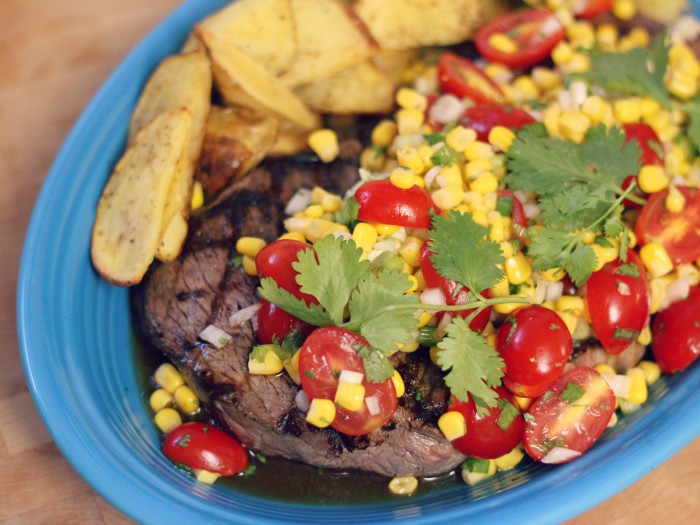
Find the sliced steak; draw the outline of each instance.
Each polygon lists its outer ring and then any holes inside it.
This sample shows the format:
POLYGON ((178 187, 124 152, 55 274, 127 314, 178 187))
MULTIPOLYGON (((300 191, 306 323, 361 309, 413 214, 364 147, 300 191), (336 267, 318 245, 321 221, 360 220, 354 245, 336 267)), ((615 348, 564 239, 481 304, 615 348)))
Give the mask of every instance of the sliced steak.
MULTIPOLYGON (((213 206, 192 218, 188 240, 182 256, 173 263, 155 265, 131 295, 138 334, 159 349, 179 367, 221 425, 230 430, 248 447, 269 456, 283 457, 326 468, 358 469, 390 476, 432 476, 454 470, 464 458, 442 435, 436 425, 437 419, 444 410, 449 397, 440 372, 423 352, 404 355, 396 364, 405 380, 407 390, 392 421, 386 426, 367 435, 353 438, 329 429, 320 430, 307 424, 294 403, 299 387, 284 374, 273 377, 247 374, 248 356, 256 340, 251 321, 235 326, 228 325, 231 314, 257 302, 257 279, 248 276, 230 261, 235 255, 235 240, 242 236, 260 236, 271 242, 280 233, 284 204, 298 188, 319 185, 335 191, 344 191, 355 182, 357 167, 347 162, 323 165, 310 158, 293 163, 289 161, 269 161, 230 188, 213 206), (210 323, 232 334, 232 341, 220 349, 198 340, 198 334, 210 323)), ((347 157, 357 159, 357 151, 352 151, 347 157)))

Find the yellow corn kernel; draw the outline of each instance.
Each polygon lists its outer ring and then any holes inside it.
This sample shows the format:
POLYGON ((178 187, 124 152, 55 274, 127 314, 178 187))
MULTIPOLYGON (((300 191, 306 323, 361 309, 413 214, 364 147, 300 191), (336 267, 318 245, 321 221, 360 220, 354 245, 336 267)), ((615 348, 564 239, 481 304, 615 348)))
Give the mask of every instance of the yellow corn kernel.
POLYGON ((669 186, 669 181, 663 167, 655 165, 644 165, 641 169, 638 175, 638 184, 643 191, 647 193, 655 193, 664 189, 669 186))
POLYGON ((442 210, 448 210, 456 206, 461 203, 464 195, 464 191, 460 186, 452 185, 448 185, 437 190, 431 194, 434 203, 442 210))
POLYGON ((584 301, 582 297, 576 296, 560 296, 555 302, 555 310, 563 312, 568 312, 577 317, 583 316, 582 315, 584 307, 584 301))
POLYGON ((405 392, 405 385, 400 373, 395 369, 391 379, 394 386, 396 392, 397 398, 401 398, 405 392))
POLYGON ((594 368, 599 374, 604 375, 609 375, 613 376, 617 374, 616 373, 615 369, 611 366, 605 363, 600 363, 596 365, 595 364, 594 368))
POLYGON ((503 277, 497 284, 490 288, 490 290, 492 297, 506 297, 510 295, 510 291, 509 284, 507 277, 503 277))
POLYGON ((175 367, 175 366, 169 363, 163 363, 158 367, 154 373, 154 379, 157 384, 168 392, 173 393, 181 386, 185 383, 182 375, 175 367))
POLYGON ((607 101, 596 95, 592 95, 587 97, 581 107, 582 113, 589 118, 592 124, 596 124, 603 123, 607 125, 611 124, 613 119, 613 114, 611 105, 607 101))
POLYGON ((422 143, 417 148, 417 152, 422 162, 424 167, 424 171, 426 171, 433 167, 433 163, 432 158, 434 156, 435 152, 431 146, 425 143, 422 143))
POLYGON ((397 342, 398 350, 399 350, 405 353, 411 353, 415 351, 420 347, 420 343, 414 340, 415 341, 409 341, 403 344, 398 344, 397 342))
POLYGON ((559 126, 559 119, 562 113, 561 108, 556 104, 552 104, 545 109, 543 115, 543 122, 547 131, 549 136, 556 137, 561 137, 559 126))
POLYGON ((631 384, 629 393, 626 399, 629 402, 641 404, 646 402, 648 394, 647 384, 644 371, 640 368, 635 366, 627 370, 626 374, 631 380, 631 384))
POLYGON ((383 170, 386 162, 386 156, 382 150, 377 147, 368 147, 361 150, 359 162, 361 167, 371 172, 378 172, 383 170))
POLYGON ((661 109, 660 103, 654 99, 650 97, 643 97, 640 102, 640 112, 643 120, 644 119, 652 115, 661 109))
POLYGON ((324 163, 332 162, 337 156, 339 152, 338 138, 334 130, 325 128, 323 129, 315 130, 308 136, 308 145, 318 156, 324 163))
POLYGON ((645 382, 646 380, 647 385, 652 385, 660 378, 661 372, 659 365, 654 362, 650 361, 643 360, 636 365, 644 372, 645 382))
POLYGON ((541 94, 539 88, 531 77, 527 75, 521 75, 515 79, 512 83, 512 87, 518 91, 523 94, 526 99, 531 99, 533 100, 539 98, 541 94))
POLYGON ((464 155, 468 161, 473 161, 479 159, 488 159, 492 158, 495 154, 491 145, 486 142, 477 140, 468 144, 464 151, 464 155))
POLYGON ((322 200, 326 195, 330 195, 325 189, 319 186, 316 186, 311 190, 310 201, 313 204, 321 204, 322 200))
POLYGON ((153 391, 149 399, 149 404, 152 410, 156 412, 164 408, 172 406, 173 402, 173 395, 169 392, 163 388, 159 388, 153 391))
POLYGON ((292 380, 298 385, 301 383, 301 379, 299 371, 299 366, 300 352, 296 351, 292 356, 284 361, 284 367, 287 372, 292 380))
POLYGON ((515 446, 512 451, 504 455, 494 459, 495 464, 498 470, 506 470, 511 469, 518 465, 524 457, 524 453, 520 446, 515 446))
POLYGON ((488 39, 488 43, 490 47, 503 53, 509 54, 514 52, 518 49, 516 44, 514 40, 504 33, 496 32, 490 35, 488 39))
POLYGON ((420 254, 424 241, 417 237, 409 235, 399 248, 398 251, 399 255, 411 266, 418 267, 420 263, 420 254))
POLYGON ((648 346, 651 342, 652 336, 651 330, 649 326, 645 326, 641 331, 639 335, 636 340, 640 344, 644 346, 648 346))
POLYGON ((574 54, 571 46, 565 41, 561 41, 556 45, 552 51, 551 56, 552 59, 555 64, 560 66, 569 63, 572 59, 574 54))
POLYGON ((296 240, 300 242, 306 242, 306 239, 304 235, 298 232, 286 232, 280 236, 279 239, 296 240))
POLYGON ((590 22, 584 21, 577 21, 567 26, 566 31, 567 37, 571 44, 575 48, 581 48, 590 49, 595 44, 596 36, 593 26, 590 22))
POLYGON ((182 412, 189 415, 196 413, 199 410, 200 402, 196 394, 188 386, 184 385, 176 390, 174 394, 175 403, 178 409, 182 412))
POLYGON ((199 209, 204 203, 204 196, 202 184, 198 181, 194 181, 193 188, 191 200, 191 210, 193 211, 199 209))
POLYGON ((397 111, 396 118, 398 133, 401 135, 411 135, 420 131, 425 119, 424 112, 417 109, 401 109, 397 111))
POLYGON ((645 29, 641 27, 636 27, 631 29, 627 36, 627 37, 632 43, 638 47, 645 48, 649 46, 650 42, 650 37, 649 32, 645 29))
POLYGON ((615 260, 619 255, 619 246, 611 242, 615 239, 609 240, 613 246, 602 246, 598 244, 592 244, 591 247, 596 257, 596 266, 594 271, 598 271, 606 264, 615 260))
POLYGON ((616 119, 621 123, 632 123, 639 122, 641 118, 641 103, 639 98, 625 98, 615 101, 613 104, 613 112, 616 119))
POLYGON ((333 213, 339 211, 342 207, 342 199, 340 196, 328 193, 322 197, 322 199, 320 204, 326 213, 333 213))
POLYGON ((426 284, 423 275, 422 271, 419 269, 412 275, 414 276, 417 282, 417 287, 415 291, 417 292, 421 292, 426 288, 426 284))
POLYGON ((361 248, 365 252, 370 252, 373 248, 378 238, 378 233, 376 228, 367 223, 358 222, 355 227, 352 234, 352 238, 356 245, 361 248))
POLYGON ((685 206, 686 200, 684 196, 675 186, 670 186, 669 192, 664 201, 666 209, 672 213, 678 213, 682 212, 685 206))
POLYGON ((192 471, 197 481, 208 484, 213 484, 221 475, 215 472, 213 472, 202 469, 193 468, 192 471))
POLYGON ((409 189, 414 186, 416 180, 416 176, 414 172, 409 168, 400 166, 395 169, 391 172, 390 179, 391 183, 395 186, 401 189, 409 189))
POLYGON ((335 396, 335 404, 344 409, 353 412, 357 412, 363 407, 365 396, 365 388, 362 384, 358 384, 343 382, 339 382, 338 385, 335 396))
POLYGON ((493 169, 493 164, 491 159, 482 158, 480 159, 476 159, 469 162, 465 165, 465 174, 467 178, 471 179, 490 171, 493 169))
POLYGON ((396 94, 396 101, 399 106, 404 109, 415 109, 424 112, 427 107, 427 98, 416 90, 404 87, 401 87, 396 94))
POLYGON ((425 326, 429 323, 433 316, 430 312, 426 312, 424 311, 419 314, 417 321, 416 328, 420 328, 425 326))
POLYGON ((508 258, 513 256, 515 252, 514 248, 512 243, 507 241, 501 241, 499 244, 504 258, 508 258))
POLYGON ((165 434, 167 434, 182 424, 182 419, 179 413, 174 408, 163 408, 157 412, 154 417, 154 421, 157 427, 165 434))
POLYGON ((329 426, 335 418, 336 414, 336 408, 334 403, 332 400, 319 398, 315 398, 310 401, 310 406, 305 419, 307 422, 319 428, 325 428, 329 426))
POLYGON ((562 71, 566 74, 577 73, 581 73, 589 71, 591 67, 591 63, 589 55, 584 53, 579 52, 575 52, 572 57, 570 61, 566 64, 562 66, 562 71))
POLYGON ((549 282, 556 282, 562 280, 565 274, 565 272, 560 268, 552 268, 539 272, 545 280, 549 282))
POLYGON ((236 251, 241 254, 250 256, 255 257, 266 245, 265 240, 260 238, 254 237, 240 237, 236 243, 236 251))
POLYGON ((668 281, 664 278, 654 278, 649 281, 650 297, 650 315, 658 312, 666 297, 667 293, 668 281))
POLYGON ((488 140, 490 144, 504 152, 508 151, 515 137, 513 131, 506 127, 497 125, 491 129, 488 135, 488 140))
POLYGON ((463 415, 457 411, 447 411, 438 419, 438 427, 448 441, 452 441, 465 435, 467 431, 466 421, 463 415))
POLYGON ((598 26, 596 33, 596 39, 602 50, 607 51, 614 51, 618 42, 619 34, 618 28, 614 24, 606 23, 598 26))
POLYGON ((673 268, 673 264, 666 250, 661 244, 654 242, 650 242, 641 247, 639 254, 641 259, 650 275, 655 278, 661 277, 669 273, 673 268))
POLYGON ((389 236, 394 234, 398 232, 400 228, 398 225, 386 224, 377 223, 373 223, 373 226, 379 235, 389 236))
POLYGON ((456 151, 460 153, 464 152, 468 144, 475 141, 477 137, 477 133, 473 130, 460 125, 458 125, 449 131, 445 136, 445 143, 456 151))
POLYGON ((439 366, 439 354, 442 350, 437 346, 431 346, 429 350, 429 356, 431 360, 431 361, 434 365, 439 366))
POLYGON ((573 336, 574 333, 578 324, 578 320, 576 316, 568 312, 557 311, 557 313, 565 324, 571 335, 573 336))
POLYGON ((489 462, 488 468, 487 472, 482 473, 480 472, 471 472, 466 468, 462 468, 461 473, 463 479, 467 484, 471 485, 475 485, 488 478, 494 475, 497 469, 495 461, 492 459, 488 460, 483 460, 489 462))
POLYGON ((440 171, 437 178, 439 182, 440 186, 453 185, 463 188, 464 184, 461 167, 453 163, 445 166, 440 166, 440 171))
POLYGON ((488 227, 489 223, 486 212, 480 209, 476 209, 471 212, 472 218, 476 223, 482 225, 480 226, 488 227))
POLYGON ((268 346, 264 350, 263 361, 253 358, 251 353, 248 359, 248 369, 251 374, 260 375, 275 375, 281 372, 284 368, 283 362, 274 350, 271 349, 272 345, 260 345, 263 346, 268 346))
POLYGON ((559 117, 558 128, 562 137, 577 143, 581 143, 591 124, 590 120, 582 111, 568 110, 564 110, 559 117))
POLYGON ((669 92, 682 100, 688 100, 694 96, 698 90, 698 85, 697 78, 679 71, 673 72, 666 78, 664 83, 669 92))
POLYGON ((505 240, 505 227, 502 215, 497 211, 489 211, 487 214, 488 223, 490 227, 489 234, 489 239, 496 242, 500 242, 505 240))
POLYGON ((256 276, 258 273, 255 258, 248 255, 244 255, 242 259, 242 266, 245 273, 250 276, 256 276))
POLYGON ((408 495, 412 494, 417 490, 418 486, 418 479, 414 476, 404 476, 400 477, 394 477, 389 483, 389 490, 392 494, 399 495, 408 495))
POLYGON ((470 189, 482 195, 485 195, 497 191, 498 187, 498 180, 493 172, 489 171, 484 173, 470 181, 470 189))
POLYGON ((613 0, 612 14, 620 20, 625 21, 632 19, 636 15, 637 11, 636 5, 633 0, 613 0))
POLYGON ((397 159, 399 166, 407 168, 413 171, 414 174, 421 174, 426 169, 423 161, 416 148, 412 147, 402 147, 397 150, 397 159))
POLYGON ((383 120, 376 125, 371 134, 371 140, 374 145, 382 147, 387 147, 392 144, 397 134, 397 127, 395 122, 391 120, 383 120))
POLYGON ((511 257, 505 259, 504 266, 506 275, 510 284, 521 284, 528 280, 532 274, 532 268, 522 252, 519 252, 511 257))

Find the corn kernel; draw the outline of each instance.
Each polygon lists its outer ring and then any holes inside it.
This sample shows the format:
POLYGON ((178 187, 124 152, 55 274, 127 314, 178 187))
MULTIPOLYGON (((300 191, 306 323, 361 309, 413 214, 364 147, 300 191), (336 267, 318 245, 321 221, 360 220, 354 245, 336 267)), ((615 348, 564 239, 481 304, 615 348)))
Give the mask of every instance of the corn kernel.
POLYGON ((647 400, 648 395, 647 384, 644 371, 638 367, 633 367, 628 369, 626 374, 631 380, 631 384, 629 393, 626 399, 629 402, 641 404, 647 400))
POLYGON ((394 477, 389 483, 389 490, 392 494, 399 495, 408 495, 412 494, 417 490, 418 486, 418 479, 414 476, 404 476, 400 477, 394 477))
POLYGON ((607 51, 614 51, 618 42, 619 32, 616 25, 609 23, 599 25, 596 32, 596 38, 602 50, 607 51))
POLYGON ((398 225, 386 224, 377 223, 373 223, 373 227, 377 230, 378 235, 390 236, 398 232, 400 228, 398 225))
POLYGON ((412 266, 417 267, 420 265, 420 254, 423 244, 423 240, 414 236, 408 236, 399 248, 398 253, 406 262, 412 266))
POLYGON ((665 80, 665 85, 669 92, 682 100, 688 100, 694 96, 698 90, 698 85, 697 78, 679 71, 673 71, 665 80))
POLYGON ((651 343, 652 335, 650 327, 647 324, 641 331, 639 335, 636 340, 640 345, 647 346, 651 343))
POLYGON ((656 193, 668 187, 669 181, 663 167, 655 165, 644 165, 641 169, 638 175, 638 184, 643 191, 647 193, 656 193))
POLYGON ((658 312, 666 297, 668 284, 665 278, 654 278, 649 281, 650 297, 650 315, 658 312))
POLYGON ((496 192, 498 188, 498 180, 493 172, 486 172, 470 181, 470 189, 482 195, 485 195, 491 193, 496 192))
POLYGON ((458 125, 449 131, 445 136, 445 143, 459 153, 465 152, 464 151, 468 145, 476 140, 477 136, 476 132, 473 130, 460 125, 458 125))
POLYGON ((560 114, 558 124, 559 132, 562 137, 577 143, 581 143, 591 124, 590 120, 582 111, 566 110, 560 114))
POLYGON ((365 387, 361 384, 355 384, 340 381, 338 385, 335 396, 335 404, 342 408, 351 412, 357 412, 363 407, 365 396, 365 387))
POLYGON ((304 235, 298 232, 286 232, 280 236, 279 239, 283 239, 294 240, 301 242, 306 242, 306 239, 304 235))
POLYGON ((660 378, 661 372, 659 365, 654 362, 644 360, 637 365, 644 373, 645 380, 648 385, 652 385, 660 378))
POLYGON ((482 158, 470 161, 465 166, 465 174, 467 178, 471 179, 490 171, 493 169, 493 164, 491 159, 482 158))
POLYGON ((464 195, 464 190, 459 186, 453 185, 449 185, 435 191, 431 195, 434 202, 441 210, 448 210, 456 206, 461 203, 464 195))
POLYGON ((519 464, 524 457, 524 453, 520 446, 515 446, 512 451, 504 455, 494 459, 495 464, 498 470, 508 470, 513 468, 519 464))
POLYGON ((193 188, 191 200, 191 210, 193 211, 199 209, 204 203, 204 196, 202 184, 198 181, 194 181, 193 188))
POLYGON ((417 292, 421 292, 426 288, 426 284, 422 272, 419 268, 413 275, 417 282, 417 287, 415 291, 417 292))
POLYGON ((193 468, 192 471, 197 481, 208 484, 213 484, 221 475, 215 472, 213 472, 202 469, 193 468))
POLYGON ((588 72, 591 68, 591 63, 589 55, 581 52, 575 52, 572 56, 568 63, 562 66, 562 71, 566 74, 588 72))
POLYGON ((504 266, 507 278, 510 284, 521 284, 528 280, 532 273, 532 268, 522 252, 519 252, 511 257, 505 259, 504 266))
POLYGON ((397 92, 396 97, 396 101, 399 106, 404 109, 414 109, 423 112, 427 109, 427 99, 425 96, 413 89, 402 87, 397 92))
POLYGON ((432 363, 437 366, 440 366, 439 361, 439 354, 442 350, 437 346, 431 346, 429 350, 429 356, 431 360, 432 363))
POLYGON ((405 385, 400 373, 395 369, 391 379, 394 386, 396 392, 397 398, 401 398, 405 392, 405 385))
POLYGON ((297 385, 301 384, 301 379, 299 371, 299 366, 300 352, 296 351, 292 356, 284 361, 284 367, 290 377, 297 385))
POLYGON ((421 174, 425 170, 425 166, 416 148, 410 147, 402 147, 398 149, 396 154, 399 166, 407 168, 413 171, 414 174, 421 174))
POLYGON ((593 26, 590 22, 582 21, 578 21, 569 25, 566 29, 567 37, 571 44, 575 48, 581 48, 590 49, 595 43, 595 34, 593 26))
POLYGON ((617 259, 619 255, 619 246, 611 242, 612 246, 602 246, 595 243, 590 246, 596 257, 596 266, 594 271, 600 270, 604 265, 617 259))
POLYGON ((672 213, 678 213, 682 212, 685 206, 686 200, 684 196, 675 186, 671 186, 668 194, 665 199, 665 205, 666 209, 672 213))
POLYGON ((158 367, 154 373, 154 379, 157 384, 168 392, 173 393, 181 386, 185 383, 182 375, 175 367, 175 366, 169 363, 163 363, 158 367))
POLYGON ((403 189, 409 189, 414 186, 416 180, 416 176, 410 168, 406 167, 398 167, 391 172, 390 179, 391 183, 398 188, 403 189))
POLYGON ((343 202, 341 197, 333 194, 327 193, 322 199, 320 204, 326 213, 334 213, 340 210, 342 207, 343 202))
POLYGON ((465 435, 467 431, 466 421, 463 415, 457 411, 447 411, 438 419, 438 426, 447 440, 452 441, 465 435))
POLYGON ((573 51, 570 45, 563 40, 556 45, 552 51, 551 56, 554 63, 558 65, 563 65, 568 63, 572 60, 573 56, 573 51))
POLYGON ((514 40, 504 33, 494 32, 489 36, 488 41, 489 46, 494 49, 503 53, 509 54, 517 51, 517 46, 514 40))
POLYGON ((513 395, 513 399, 518 406, 522 412, 524 412, 528 410, 532 404, 534 400, 533 398, 527 398, 515 395, 513 395))
POLYGON ((420 328, 425 326, 429 323, 433 316, 430 312, 428 312, 422 311, 418 316, 416 328, 420 328))
POLYGON ((515 139, 515 135, 512 130, 503 126, 496 125, 491 129, 488 135, 488 141, 494 146, 504 152, 508 151, 512 143, 515 139))
POLYGON ((620 122, 624 124, 627 123, 632 123, 639 122, 641 118, 641 101, 637 98, 627 98, 618 100, 613 103, 613 110, 615 118, 620 122))
POLYGON ((463 479, 467 484, 471 485, 475 485, 488 478, 494 475, 497 469, 495 461, 492 459, 483 461, 488 461, 488 470, 485 472, 472 472, 465 468, 462 468, 461 473, 463 479))
POLYGON ((313 150, 323 162, 328 163, 334 161, 339 152, 338 138, 334 130, 328 129, 320 129, 314 131, 309 135, 308 142, 309 147, 313 150))
POLYGON ((182 419, 179 413, 174 408, 163 408, 157 412, 154 417, 154 421, 158 428, 165 434, 167 434, 182 424, 182 419))
POLYGON ((543 115, 543 122, 547 131, 549 136, 556 137, 561 137, 559 126, 559 119, 562 113, 561 108, 556 104, 552 104, 545 109, 543 115))
POLYGON ((374 145, 382 147, 389 147, 393 142, 397 134, 397 127, 395 122, 391 120, 383 120, 378 124, 376 125, 371 134, 371 140, 374 145))
POLYGON ((424 122, 425 117, 423 111, 416 109, 401 109, 397 111, 396 119, 399 135, 410 135, 419 132, 424 122))
POLYGON ((480 226, 488 227, 489 223, 486 212, 480 209, 476 209, 471 212, 472 218, 476 223, 482 225, 480 226))
POLYGON ((334 403, 332 400, 319 398, 315 398, 311 400, 310 406, 305 418, 307 422, 319 428, 325 428, 329 426, 335 418, 336 414, 336 408, 334 403))
POLYGON ((262 345, 260 346, 269 347, 264 349, 263 361, 253 358, 251 353, 248 360, 248 369, 251 374, 260 375, 275 375, 279 373, 284 369, 284 365, 282 361, 275 351, 270 348, 274 345, 262 345))
POLYGON ((639 254, 646 268, 652 277, 657 278, 668 274, 673 268, 673 264, 668 253, 661 244, 654 242, 650 242, 641 247, 639 254))
POLYGON ((464 185, 464 181, 462 177, 462 171, 459 165, 454 164, 450 164, 445 166, 441 166, 439 173, 436 179, 441 187, 449 185, 458 186, 463 189, 464 185))
POLYGON ((359 162, 361 167, 371 172, 377 172, 382 171, 386 163, 386 156, 383 151, 377 147, 368 147, 361 150, 359 162))
POLYGON ((551 69, 545 67, 537 66, 531 71, 531 77, 536 86, 542 91, 548 91, 557 88, 561 83, 560 75, 551 69))
POLYGON ((647 30, 641 27, 633 27, 628 34, 628 38, 632 43, 638 47, 645 48, 649 46, 650 42, 650 36, 647 30))
POLYGON ((500 242, 505 240, 505 226, 504 222, 503 217, 498 211, 489 211, 487 214, 488 223, 490 227, 489 234, 489 239, 496 242, 500 242))
POLYGON ((197 412, 200 406, 199 400, 196 394, 187 386, 183 385, 176 390, 174 394, 175 404, 180 411, 186 414, 193 414, 197 412))
POLYGON ((625 21, 632 19, 636 14, 637 10, 636 5, 633 0, 613 0, 612 12, 614 16, 620 20, 625 21))
POLYGON ((615 369, 611 366, 605 363, 600 363, 596 365, 595 364, 594 368, 599 374, 612 376, 616 375, 616 373, 615 369))
POLYGON ((563 312, 568 312, 575 316, 579 317, 582 315, 584 307, 584 302, 583 298, 576 296, 562 296, 555 300, 555 310, 563 312))
POLYGON ((250 276, 256 276, 258 273, 255 258, 245 254, 242 258, 242 266, 245 273, 250 276))
POLYGON ((560 268, 552 268, 540 272, 543 278, 548 282, 557 282, 562 280, 565 274, 565 272, 560 268))
POLYGON ((173 400, 173 395, 169 392, 163 388, 159 388, 154 390, 149 399, 149 404, 152 410, 156 412, 164 408, 172 406, 173 400))
POLYGON ((578 324, 578 320, 576 316, 568 312, 557 311, 557 313, 565 324, 571 335, 573 336, 574 333, 578 324))
POLYGON ((533 100, 539 98, 541 94, 539 89, 533 79, 529 76, 525 75, 521 75, 515 79, 512 83, 512 87, 518 91, 523 94, 524 98, 533 100))
POLYGON ((464 155, 468 161, 473 161, 479 159, 489 159, 493 157, 494 153, 493 149, 491 145, 485 142, 476 140, 468 144, 464 151, 464 155))
POLYGON ((368 223, 358 222, 355 227, 352 234, 352 238, 356 245, 361 248, 365 252, 369 252, 373 249, 374 245, 377 241, 378 235, 377 229, 368 223))
POLYGON ((241 254, 250 256, 255 257, 266 245, 265 240, 260 238, 254 237, 240 237, 236 243, 236 251, 241 254))

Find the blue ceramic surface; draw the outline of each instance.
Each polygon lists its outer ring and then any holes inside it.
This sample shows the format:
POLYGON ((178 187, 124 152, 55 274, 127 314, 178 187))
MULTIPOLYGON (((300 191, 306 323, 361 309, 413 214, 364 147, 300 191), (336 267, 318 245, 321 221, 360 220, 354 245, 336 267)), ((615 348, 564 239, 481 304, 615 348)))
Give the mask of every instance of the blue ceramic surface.
POLYGON ((686 372, 654 384, 649 402, 638 413, 626 418, 585 455, 570 464, 547 468, 532 463, 471 489, 465 485, 407 499, 387 499, 387 503, 346 507, 287 504, 250 497, 218 485, 204 486, 172 467, 159 451, 159 437, 152 424, 135 373, 127 290, 109 286, 95 274, 90 264, 89 243, 95 209, 101 190, 124 146, 129 115, 146 78, 162 58, 180 47, 194 21, 226 3, 222 0, 190 0, 166 19, 135 49, 109 79, 81 117, 51 169, 34 211, 23 252, 17 303, 19 336, 26 376, 39 411, 59 447, 78 472, 109 502, 140 523, 211 523, 379 523, 400 520, 410 523, 478 522, 483 523, 557 523, 598 504, 646 474, 700 434, 700 404, 695 396, 700 379, 700 367, 697 363, 686 372))

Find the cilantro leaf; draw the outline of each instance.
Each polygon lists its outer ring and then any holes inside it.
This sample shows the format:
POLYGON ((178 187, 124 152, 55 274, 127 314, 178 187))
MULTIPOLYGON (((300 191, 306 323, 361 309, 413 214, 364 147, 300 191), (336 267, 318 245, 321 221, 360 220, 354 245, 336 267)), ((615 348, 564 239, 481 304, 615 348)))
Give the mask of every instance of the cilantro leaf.
POLYGON ((447 217, 438 214, 432 218, 433 228, 430 232, 430 248, 432 252, 431 259, 437 271, 443 276, 463 284, 473 291, 480 292, 497 284, 503 277, 504 273, 497 265, 502 263, 504 259, 499 244, 488 239, 488 228, 482 226, 475 222, 470 214, 462 214, 456 211, 451 211, 447 217))
POLYGON ((333 324, 340 325, 344 322, 344 311, 353 290, 369 269, 369 261, 359 261, 362 251, 355 245, 354 241, 349 241, 329 235, 315 242, 314 249, 308 249, 298 253, 298 261, 292 264, 293 269, 298 272, 296 279, 301 286, 300 291, 314 296, 328 313, 333 324))
POLYGON ((583 78, 610 91, 629 95, 650 96, 656 99, 666 108, 670 108, 670 99, 663 82, 668 64, 668 52, 670 47, 666 40, 667 32, 661 32, 648 49, 640 48, 634 48, 625 52, 604 52, 597 50, 591 51, 591 70, 581 74, 583 78))
POLYGON ((456 150, 446 145, 444 145, 438 150, 434 153, 431 159, 434 165, 438 166, 442 166, 454 164, 457 164, 464 158, 458 154, 456 150))
POLYGON ((368 382, 381 382, 392 377, 394 373, 394 368, 386 353, 378 349, 366 346, 362 346, 358 351, 358 355, 362 358, 365 371, 365 375, 368 382))
POLYGON ((353 197, 349 197, 343 204, 342 208, 338 211, 334 213, 334 222, 348 226, 352 225, 357 219, 359 211, 359 202, 353 197))
POLYGON ((539 228, 530 230, 530 243, 528 247, 528 253, 533 259, 533 268, 540 270, 559 268, 563 269, 577 286, 582 285, 588 278, 596 266, 597 258, 591 247, 583 242, 581 234, 572 234, 566 231, 547 228, 539 228))
POLYGON ((357 332, 365 338, 372 346, 383 350, 390 351, 396 348, 395 342, 406 343, 411 337, 411 332, 416 329, 416 321, 413 315, 415 310, 411 308, 401 309, 392 308, 401 305, 414 305, 418 308, 419 298, 414 294, 404 295, 410 287, 410 283, 406 275, 395 270, 383 269, 376 275, 369 273, 358 283, 357 289, 352 295, 349 303, 350 321, 346 324, 346 328, 357 332))
POLYGON ((682 106, 683 110, 687 113, 689 121, 687 132, 688 137, 695 147, 696 149, 700 148, 700 95, 698 95, 682 106))
POLYGON ((491 388, 500 384, 504 362, 493 347, 489 345, 483 336, 471 330, 465 320, 457 316, 446 328, 447 336, 437 345, 441 350, 438 354, 438 364, 443 370, 448 372, 445 377, 445 383, 459 400, 466 401, 468 392, 475 397, 480 399, 482 403, 477 403, 477 413, 482 414, 488 412, 488 408, 497 406, 498 394, 491 388))
POLYGON ((289 292, 279 287, 272 277, 266 277, 261 280, 258 290, 260 296, 298 318, 306 322, 316 326, 324 326, 334 324, 328 313, 320 306, 316 304, 307 305, 305 301, 299 299, 289 292))

